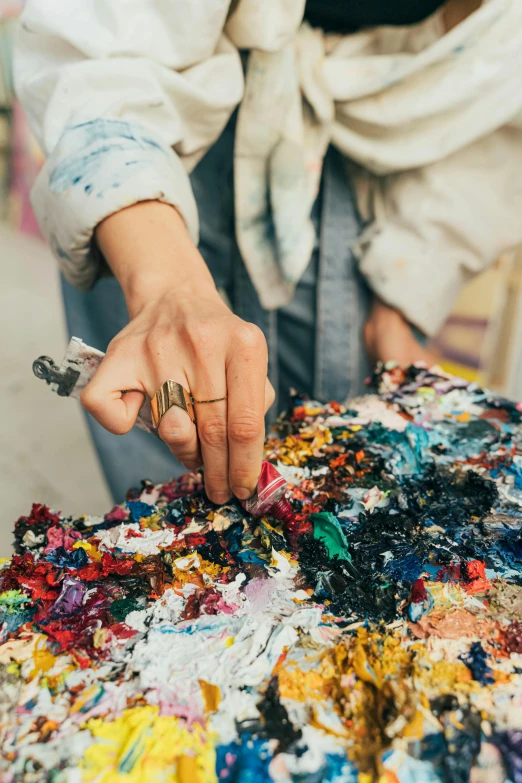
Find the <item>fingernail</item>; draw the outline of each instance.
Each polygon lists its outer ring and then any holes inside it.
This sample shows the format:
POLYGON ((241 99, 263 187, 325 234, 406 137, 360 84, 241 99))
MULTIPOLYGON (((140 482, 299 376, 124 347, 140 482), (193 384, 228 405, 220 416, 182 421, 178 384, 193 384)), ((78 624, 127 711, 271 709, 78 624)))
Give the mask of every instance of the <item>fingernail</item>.
POLYGON ((187 461, 186 461, 182 463, 185 468, 190 471, 194 471, 198 469, 200 467, 200 463, 196 461, 191 462, 187 461))
POLYGON ((253 493, 251 489, 246 488, 242 487, 238 487, 233 490, 234 493, 236 497, 240 500, 245 500, 249 499, 252 495, 253 493))
POLYGON ((223 505, 227 503, 230 499, 230 494, 220 493, 218 493, 212 497, 211 501, 217 505, 223 505))

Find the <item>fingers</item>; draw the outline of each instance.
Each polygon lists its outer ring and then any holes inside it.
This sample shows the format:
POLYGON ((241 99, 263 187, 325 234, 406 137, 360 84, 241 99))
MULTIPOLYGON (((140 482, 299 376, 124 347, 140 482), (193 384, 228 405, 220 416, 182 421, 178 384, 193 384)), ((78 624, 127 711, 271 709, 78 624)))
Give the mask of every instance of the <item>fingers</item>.
POLYGON ((233 353, 227 365, 229 473, 230 486, 233 493, 241 500, 251 497, 256 487, 261 468, 264 439, 264 416, 267 391, 266 379, 267 371, 267 348, 264 336, 258 328, 249 324, 242 324, 241 332, 236 333, 233 353))
MULTIPOLYGON (((228 475, 228 458, 229 460, 227 429, 227 399, 211 403, 195 404, 195 410, 200 447, 205 469, 205 488, 207 495, 212 502, 222 505, 228 501, 232 495, 228 475)), ((212 385, 197 385, 196 399, 214 399, 226 395, 226 381, 224 367, 222 373, 212 381, 212 385)))
POLYGON ((82 404, 103 427, 116 434, 124 434, 133 427, 145 396, 151 397, 163 381, 169 378, 180 383, 198 400, 214 400, 226 395, 227 399, 205 404, 195 404, 197 428, 184 410, 174 406, 167 411, 160 422, 158 433, 176 458, 190 471, 205 464, 205 486, 209 498, 217 504, 225 504, 234 493, 239 499, 250 498, 256 487, 261 467, 264 437, 264 414, 275 400, 275 392, 267 377, 267 349, 265 339, 258 327, 236 320, 233 330, 219 338, 219 350, 216 349, 216 339, 208 342, 210 349, 201 340, 185 355, 189 357, 187 373, 175 361, 183 352, 165 356, 156 348, 152 356, 118 345, 108 352, 93 379, 82 394, 82 404))
MULTIPOLYGON (((94 377, 81 394, 81 404, 105 428, 115 434, 124 434, 131 431, 146 395, 150 397, 156 391, 150 388, 145 389, 143 384, 137 377, 133 362, 116 354, 107 353, 94 377), (131 389, 122 394, 121 389, 131 389), (143 392, 134 390, 143 388, 143 392)), ((160 423, 158 434, 178 460, 189 470, 193 470, 201 465, 201 461, 196 428, 187 413, 179 408, 173 407, 166 412, 160 423)), ((179 377, 182 385, 187 386, 187 381, 183 372, 173 370, 167 375, 175 380, 179 377)))
POLYGON ((270 409, 273 404, 275 400, 275 391, 270 381, 267 376, 265 384, 265 413, 270 409))
MULTIPOLYGON (((166 444, 177 459, 189 470, 194 470, 201 466, 202 459, 199 447, 197 429, 187 413, 178 407, 173 406, 162 417, 158 430, 159 436, 166 444)), ((187 386, 186 381, 181 385, 187 386)))
MULTIPOLYGON (((160 437, 168 444, 172 452, 187 469, 194 470, 203 463, 205 467, 205 487, 207 495, 212 502, 221 505, 229 501, 233 493, 231 488, 230 475, 227 413, 228 409, 227 400, 220 400, 210 404, 204 403, 194 405, 197 419, 197 431, 185 412, 173 407, 164 415, 159 428, 160 437)), ((216 380, 217 373, 213 373, 212 382, 207 372, 205 382, 192 384, 198 391, 193 395, 198 399, 212 399, 226 395, 226 379, 223 373, 221 382, 216 380)), ((266 378, 265 385, 264 412, 274 403, 275 392, 270 381, 266 378)), ((255 468, 253 489, 257 483, 259 470, 255 468)), ((254 490, 249 486, 248 498, 254 490)))
POLYGON ((81 393, 81 402, 83 406, 96 420, 102 426, 114 434, 123 435, 131 430, 144 400, 145 392, 135 390, 141 388, 141 384, 135 376, 132 364, 107 355, 103 360, 94 377, 81 393), (130 389, 123 394, 121 389, 130 389))

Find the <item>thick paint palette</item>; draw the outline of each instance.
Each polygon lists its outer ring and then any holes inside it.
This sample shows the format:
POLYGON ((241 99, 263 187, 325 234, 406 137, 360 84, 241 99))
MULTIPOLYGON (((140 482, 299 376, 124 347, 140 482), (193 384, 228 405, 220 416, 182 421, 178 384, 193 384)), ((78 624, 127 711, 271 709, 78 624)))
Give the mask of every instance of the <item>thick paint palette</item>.
POLYGON ((481 783, 522 782, 522 447, 521 407, 444 373, 415 367, 404 372, 390 365, 372 379, 378 392, 345 406, 296 399, 267 441, 266 458, 283 475, 285 495, 272 504, 248 505, 256 517, 234 502, 219 508, 207 501, 199 473, 156 487, 148 480, 102 518, 67 518, 38 504, 15 524, 15 554, 0 570, 1 755, 0 780, 6 783, 263 783, 268 780, 283 783, 481 783))

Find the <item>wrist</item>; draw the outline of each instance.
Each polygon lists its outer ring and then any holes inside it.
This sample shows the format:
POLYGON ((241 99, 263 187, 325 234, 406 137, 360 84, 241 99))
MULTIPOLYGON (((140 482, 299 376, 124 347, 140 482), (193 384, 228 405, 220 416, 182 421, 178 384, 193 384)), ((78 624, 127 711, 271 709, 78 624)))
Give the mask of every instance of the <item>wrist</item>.
POLYGON ((196 298, 205 298, 220 297, 209 271, 203 263, 204 269, 198 270, 200 274, 189 273, 185 274, 181 273, 174 267, 166 269, 155 269, 141 268, 119 280, 124 294, 130 318, 134 318, 145 308, 154 305, 167 298, 172 302, 179 301, 186 302, 196 298))
POLYGON ((100 223, 96 230, 96 241, 122 288, 131 319, 147 305, 158 301, 168 294, 169 298, 188 298, 205 294, 219 296, 209 271, 201 255, 189 236, 182 218, 178 211, 172 206, 157 202, 141 202, 110 216, 100 223))

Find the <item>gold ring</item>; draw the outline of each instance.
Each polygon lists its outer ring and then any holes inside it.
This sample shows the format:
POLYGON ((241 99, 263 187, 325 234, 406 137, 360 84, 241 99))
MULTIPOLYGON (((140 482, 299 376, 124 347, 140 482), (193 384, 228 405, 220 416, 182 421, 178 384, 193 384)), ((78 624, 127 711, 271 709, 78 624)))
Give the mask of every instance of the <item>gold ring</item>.
POLYGON ((221 397, 207 400, 197 400, 193 398, 192 399, 192 403, 203 404, 212 403, 220 401, 225 400, 227 399, 227 395, 221 397))
POLYGON ((157 390, 150 402, 152 415, 155 427, 158 428, 162 418, 169 409, 174 406, 179 407, 187 413, 194 424, 196 423, 192 400, 190 393, 179 383, 169 379, 163 383, 161 387, 157 390))

